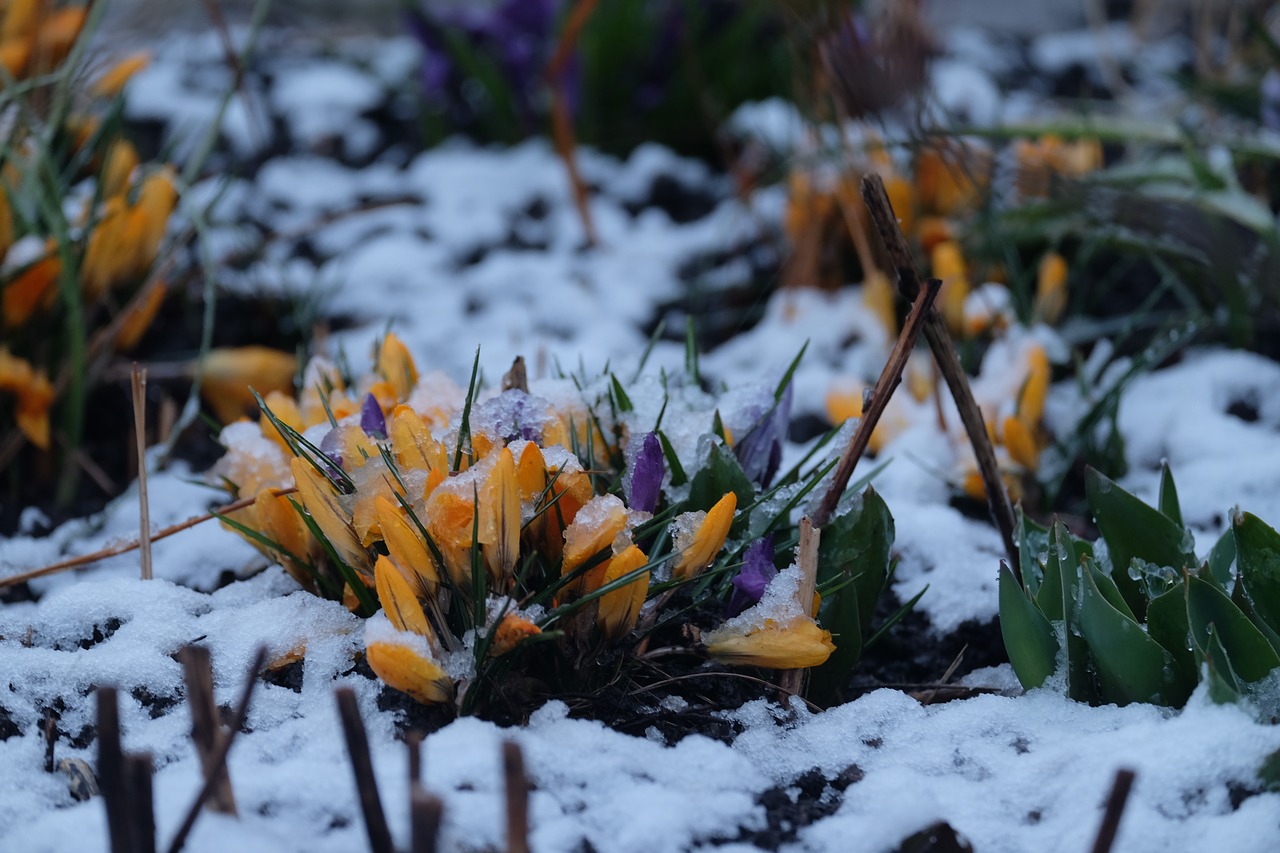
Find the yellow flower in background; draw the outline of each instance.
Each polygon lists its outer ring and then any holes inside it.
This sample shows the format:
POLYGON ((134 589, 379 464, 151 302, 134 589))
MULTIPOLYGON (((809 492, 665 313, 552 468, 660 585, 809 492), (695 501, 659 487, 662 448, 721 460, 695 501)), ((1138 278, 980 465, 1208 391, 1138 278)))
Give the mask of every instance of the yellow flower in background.
POLYGON ((350 516, 339 500, 330 483, 311 463, 300 457, 290 459, 290 467, 304 507, 323 533, 341 560, 359 572, 367 575, 369 571, 369 552, 362 546, 350 520, 350 516))
POLYGON ((737 494, 729 491, 706 513, 697 512, 683 513, 673 521, 675 545, 679 557, 673 569, 673 577, 680 580, 688 580, 710 565, 724 544, 732 523, 737 504, 737 494))
MULTIPOLYGON (((601 596, 598 601, 597 622, 605 638, 611 640, 623 636, 634 628, 648 592, 650 577, 650 572, 644 571, 630 582, 601 596)), ((601 580, 601 586, 614 582, 647 564, 648 559, 638 546, 633 545, 610 560, 601 580)))
POLYGON ((54 399, 54 388, 44 371, 35 369, 29 361, 12 355, 6 347, 0 347, 0 392, 13 393, 17 401, 16 423, 24 436, 36 446, 44 450, 50 449, 49 411, 54 399))
POLYGON ((5 328, 10 329, 21 327, 38 311, 47 310, 53 303, 57 294, 57 284, 62 272, 61 262, 53 252, 55 248, 48 246, 45 255, 28 266, 14 278, 3 284, 3 307, 5 328))
POLYGON ((424 704, 445 703, 451 701, 453 694, 453 683, 445 671, 429 657, 424 640, 414 644, 415 634, 402 633, 403 639, 391 638, 366 643, 366 657, 371 668, 383 682, 424 704))
POLYGON ((1057 323, 1066 309, 1068 297, 1066 287, 1068 276, 1068 268, 1065 259, 1056 252, 1049 252, 1042 258, 1038 268, 1035 304, 1035 315, 1038 320, 1051 325, 1057 323))
POLYGON ((1028 361, 1027 378, 1020 391, 1017 408, 1018 417, 1029 428, 1041 421, 1050 382, 1051 372, 1047 355, 1041 346, 1033 346, 1028 353, 1028 361))
POLYGON ((120 94, 127 82, 136 74, 150 64, 151 58, 148 52, 137 52, 119 61, 102 75, 94 85, 93 92, 100 97, 112 98, 120 94))
POLYGON ((139 166, 139 156, 135 147, 126 139, 117 139, 109 148, 100 177, 102 196, 108 198, 122 195, 128 190, 133 173, 139 166))
POLYGON ((159 279, 146 288, 139 299, 137 295, 127 308, 116 335, 115 347, 118 352, 129 352, 136 346, 151 327, 168 293, 168 283, 159 279))
POLYGON ((940 311, 947 323, 949 329, 954 336, 961 336, 964 332, 964 304, 971 288, 966 264, 958 242, 949 240, 941 242, 934 246, 931 255, 931 267, 933 277, 942 280, 942 287, 937 300, 940 311))
POLYGON ((1018 417, 1007 417, 1003 424, 1003 443, 1013 461, 1030 471, 1036 470, 1038 466, 1039 450, 1030 430, 1018 417))
POLYGON ((894 339, 898 334, 898 327, 895 304, 896 296, 895 288, 887 276, 879 270, 872 270, 867 274, 862 286, 862 297, 863 305, 880 323, 885 330, 888 339, 894 339))
POLYGON ((167 227, 168 220, 175 207, 177 198, 172 167, 166 167, 148 175, 142 182, 135 205, 129 211, 128 234, 132 251, 130 273, 136 275, 149 268, 156 258, 167 227))
POLYGON ((411 356, 403 342, 393 333, 389 332, 383 341, 378 354, 376 372, 394 388, 398 400, 402 401, 408 398, 418 381, 418 372, 411 356))
POLYGON ((489 653, 496 658, 509 653, 530 637, 536 636, 542 633, 540 628, 528 619, 516 613, 508 613, 503 616, 496 629, 489 653))
POLYGON ((745 632, 729 626, 711 632, 705 639, 708 654, 713 660, 730 665, 782 669, 810 668, 824 663, 835 649, 830 632, 820 628, 812 618, 800 617, 782 626, 770 619, 766 620, 763 627, 745 632))
POLYGON ((245 415, 257 406, 251 388, 264 396, 272 391, 292 392, 297 363, 294 354, 259 346, 247 346, 236 348, 220 348, 209 351, 201 366, 201 395, 221 422, 230 423, 245 415))

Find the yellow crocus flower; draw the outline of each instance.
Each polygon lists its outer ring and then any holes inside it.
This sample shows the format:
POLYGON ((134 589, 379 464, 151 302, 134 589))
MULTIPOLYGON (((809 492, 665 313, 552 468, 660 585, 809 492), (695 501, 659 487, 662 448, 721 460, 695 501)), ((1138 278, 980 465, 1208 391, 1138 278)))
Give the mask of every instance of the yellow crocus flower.
POLYGON ((675 531, 675 546, 680 555, 673 569, 673 577, 682 580, 689 580, 710 565, 725 542, 736 510, 737 500, 736 492, 728 492, 706 513, 682 513, 673 524, 675 531), (690 531, 691 524, 696 524, 696 528, 690 531))
POLYGON ((496 586, 502 587, 508 579, 512 579, 518 558, 521 527, 521 499, 515 461, 510 449, 505 447, 497 454, 497 460, 480 490, 480 514, 478 535, 491 579, 496 586))
POLYGON ((379 556, 374 568, 375 589, 382 608, 390 622, 398 631, 408 631, 428 638, 432 638, 432 630, 421 605, 408 581, 398 568, 386 556, 379 556))
POLYGON ((425 649, 410 641, 415 635, 404 634, 405 641, 379 640, 367 643, 366 657, 370 666, 378 677, 388 685, 425 704, 444 703, 451 701, 453 693, 452 681, 444 670, 425 653, 425 649))
POLYGON ((341 560, 359 572, 368 575, 369 552, 362 546, 351 523, 350 516, 339 500, 328 480, 316 470, 310 462, 300 457, 293 457, 289 463, 304 507, 318 526, 341 560))
POLYGON ((706 645, 709 656, 719 662, 736 666, 753 666, 775 669, 794 669, 818 666, 825 662, 835 649, 830 632, 820 628, 812 618, 800 617, 783 626, 770 619, 765 620, 763 627, 745 632, 730 628, 723 628, 706 635, 706 645))
POLYGON ((118 62, 104 73, 94 85, 93 90, 97 96, 107 98, 113 98, 121 92, 128 81, 137 73, 149 65, 151 60, 149 53, 145 52, 138 52, 131 55, 118 62))
POLYGON ((22 433, 37 447, 47 450, 50 442, 49 411, 54 399, 54 388, 44 371, 35 369, 29 361, 12 355, 6 347, 0 347, 0 391, 12 392, 17 398, 16 423, 22 433))
POLYGON ((414 579, 423 595, 429 596, 434 594, 440 583, 439 573, 434 560, 427 549, 425 542, 413 525, 391 501, 379 495, 374 501, 382 536, 392 561, 406 577, 414 579))
POLYGON ((504 615, 496 629, 492 643, 488 649, 491 656, 497 657, 507 654, 515 649, 525 640, 541 633, 541 629, 527 618, 515 613, 509 613, 504 615))
POLYGON ((1035 315, 1040 321, 1054 325, 1061 317, 1067 305, 1067 289, 1068 269, 1065 259, 1056 252, 1049 252, 1042 258, 1038 268, 1036 297, 1035 302, 1035 315))
MULTIPOLYGON (((648 592, 650 573, 645 571, 630 582, 601 596, 598 601, 597 622, 607 641, 623 636, 634 628, 648 592)), ((610 560, 601 582, 602 586, 611 583, 644 566, 648 561, 647 556, 636 545, 632 545, 610 560)))
POLYGON ((406 346, 394 333, 388 333, 382 343, 377 359, 376 371, 394 388, 398 400, 402 401, 408 398, 418 381, 418 373, 413 360, 406 346))

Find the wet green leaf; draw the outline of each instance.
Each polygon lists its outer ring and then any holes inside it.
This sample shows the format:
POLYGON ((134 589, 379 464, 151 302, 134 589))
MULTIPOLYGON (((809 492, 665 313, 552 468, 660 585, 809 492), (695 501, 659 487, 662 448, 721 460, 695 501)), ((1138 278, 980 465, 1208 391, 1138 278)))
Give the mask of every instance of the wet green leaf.
POLYGON ((1280 665, 1280 657, 1267 639, 1226 594, 1213 585, 1199 578, 1192 576, 1187 579, 1187 597, 1188 619, 1192 640, 1202 653, 1208 653, 1208 640, 1211 626, 1230 658, 1233 670, 1244 682, 1254 682, 1263 678, 1280 665))
POLYGON ((1241 580, 1257 614, 1274 631, 1280 633, 1280 534, 1251 513, 1244 513, 1237 516, 1232 526, 1241 580))
POLYGON ((1236 561, 1237 546, 1234 530, 1229 528, 1219 539, 1212 548, 1207 559, 1207 565, 1212 575, 1216 580, 1219 586, 1226 588, 1232 581, 1232 569, 1236 561))
POLYGON ((1183 523, 1178 496, 1172 473, 1166 461, 1161 467, 1161 475, 1158 490, 1158 510, 1176 524, 1181 527, 1183 523))
POLYGON ((1182 584, 1149 601, 1147 613, 1147 631, 1172 658, 1175 671, 1173 682, 1174 686, 1168 698, 1171 704, 1180 705, 1189 697, 1198 681, 1198 666, 1191 645, 1186 599, 1186 589, 1182 584))
POLYGON ((736 492, 738 507, 744 507, 751 503, 755 494, 754 486, 744 472, 731 451, 718 444, 713 445, 706 465, 693 476, 688 502, 688 510, 708 510, 730 491, 736 492))
POLYGON ((1049 528, 1044 527, 1026 515, 1019 504, 1016 536, 1019 549, 1019 562, 1023 583, 1033 596, 1038 593, 1042 579, 1042 566, 1039 560, 1039 555, 1047 551, 1049 540, 1049 528))
POLYGON ((1112 606, 1098 589, 1092 572, 1086 570, 1082 575, 1079 627, 1095 662, 1104 700, 1121 705, 1136 702, 1165 703, 1168 685, 1165 674, 1168 655, 1136 622, 1112 606))
POLYGON ((1059 646, 1051 623, 1026 595, 1006 565, 1001 564, 999 578, 999 603, 1001 631, 1007 653, 1013 668, 1024 688, 1029 689, 1040 687, 1055 669, 1059 646))

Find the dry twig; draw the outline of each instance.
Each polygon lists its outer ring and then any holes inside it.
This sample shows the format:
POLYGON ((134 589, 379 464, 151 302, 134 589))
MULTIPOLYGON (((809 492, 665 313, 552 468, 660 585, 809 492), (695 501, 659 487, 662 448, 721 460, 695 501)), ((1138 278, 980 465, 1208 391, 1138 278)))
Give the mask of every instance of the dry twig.
MULTIPOLYGON (((183 665, 192 725, 191 735, 206 779, 212 775, 215 756, 218 748, 227 735, 220 726, 214 697, 210 653, 205 646, 191 645, 181 650, 178 657, 183 665)), ((223 769, 215 783, 209 806, 212 811, 234 815, 237 813, 233 791, 228 773, 223 769)))
POLYGON ((1118 832, 1119 825, 1126 805, 1135 776, 1135 771, 1121 768, 1116 773, 1112 789, 1108 797, 1103 818, 1092 848, 1092 853, 1110 853, 1118 832))
POLYGON ((518 742, 508 740, 504 742, 502 748, 503 768, 505 780, 507 828, 507 853, 530 853, 529 840, 528 806, 529 784, 525 773, 523 754, 518 742))
POLYGON ((146 368, 140 368, 135 361, 132 368, 131 386, 138 468, 137 473, 139 497, 140 532, 139 531, 141 580, 149 580, 153 578, 149 505, 147 486, 146 440, 146 368))
POLYGON ((336 699, 349 754, 352 764, 357 790, 372 853, 394 853, 394 848, 383 809, 373 769, 367 733, 363 725, 354 691, 349 688, 341 688, 336 691, 336 699))
MULTIPOLYGON (((998 470, 994 451, 984 423, 982 414, 975 400, 949 334, 940 315, 930 311, 923 332, 955 402, 974 452, 993 518, 1000 532, 1009 562, 1020 581, 1018 552, 1014 538, 1014 514, 998 470)), ((898 276, 898 289, 907 298, 914 301, 921 287, 921 282, 905 238, 902 233, 881 179, 878 175, 867 175, 862 182, 862 191, 865 202, 898 276)))

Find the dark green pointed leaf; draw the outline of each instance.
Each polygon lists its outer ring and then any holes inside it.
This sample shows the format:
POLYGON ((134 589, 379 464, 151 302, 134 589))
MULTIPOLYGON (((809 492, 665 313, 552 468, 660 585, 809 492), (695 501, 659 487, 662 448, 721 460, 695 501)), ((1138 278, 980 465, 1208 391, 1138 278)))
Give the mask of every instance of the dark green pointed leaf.
POLYGON ((1094 582, 1100 592, 1109 603, 1124 615, 1136 622, 1136 618, 1121 594, 1116 584, 1112 578, 1100 570, 1092 559, 1086 559, 1082 563, 1091 574, 1094 582))
POLYGON ((999 603, 1001 631, 1007 653, 1014 670, 1025 689, 1040 687, 1055 670, 1059 646, 1051 623, 1027 597, 1009 569, 1002 563, 999 576, 999 603))
POLYGON ((1193 691, 1198 680, 1199 668, 1191 644, 1188 620, 1185 587, 1180 585, 1149 601, 1147 615, 1147 631, 1172 658, 1175 671, 1173 682, 1174 686, 1169 697, 1170 705, 1182 705, 1193 691))
POLYGON ((1141 619, 1145 612, 1145 597, 1139 583, 1127 575, 1131 562, 1135 558, 1157 565, 1178 569, 1195 564, 1193 545, 1183 528, 1159 511, 1149 506, 1094 469, 1086 469, 1086 490, 1088 501, 1109 553, 1112 569, 1112 578, 1135 614, 1141 619))
POLYGON ((1158 643, 1147 634, 1138 623, 1112 606, 1097 588, 1092 572, 1086 571, 1082 573, 1079 627, 1095 663, 1104 701, 1123 705, 1135 702, 1167 703, 1165 696, 1168 690, 1165 672, 1168 656, 1158 643))
POLYGON ((1188 578, 1187 596, 1188 618, 1192 640, 1203 653, 1207 653, 1209 632, 1211 625, 1230 658, 1234 672, 1245 682, 1259 681, 1280 665, 1280 657, 1267 639, 1221 589, 1197 577, 1192 576, 1188 578))
POLYGON ((1234 671, 1230 658, 1213 626, 1209 626, 1206 638, 1204 651, 1198 653, 1198 657, 1206 667, 1210 698, 1217 704, 1230 704, 1238 701, 1242 693, 1242 686, 1238 677, 1234 671))
POLYGON ((612 389, 618 411, 625 413, 633 410, 633 405, 616 375, 611 373, 612 389))
POLYGON ((863 649, 863 638, 865 627, 860 620, 860 608, 856 586, 851 583, 846 585, 822 604, 819 622, 823 628, 831 632, 835 650, 822 665, 811 670, 810 675, 811 696, 821 704, 831 704, 839 700, 841 691, 848 682, 851 672, 860 659, 863 649))
POLYGON ((1042 567, 1038 556, 1047 551, 1049 540, 1049 529, 1039 524, 1025 514, 1019 504, 1017 531, 1017 539, 1019 550, 1019 562, 1023 583, 1033 596, 1038 593, 1042 579, 1042 567))
POLYGON ((1049 530, 1044 550, 1045 558, 1042 567, 1042 583, 1034 602, 1048 620, 1060 622, 1064 620, 1064 586, 1063 582, 1064 560, 1066 569, 1073 571, 1075 564, 1069 551, 1061 546, 1060 531, 1061 524, 1055 519, 1049 530))
POLYGON ((1220 587, 1225 588, 1231 584, 1233 567, 1236 561, 1237 544, 1234 529, 1229 527, 1214 545, 1207 558, 1207 566, 1212 576, 1220 587))
POLYGON ((1242 583, 1235 583, 1230 596, 1232 601, 1250 621, 1261 632, 1276 651, 1280 655, 1280 634, 1271 629, 1269 625, 1258 615, 1250 600, 1242 583))
POLYGON ((860 612, 860 622, 865 633, 873 620, 876 604, 888 580, 890 555, 895 534, 894 522, 887 504, 870 485, 852 503, 847 511, 831 519, 823 530, 819 545, 818 580, 820 584, 848 579, 853 582, 847 587, 856 589, 860 612))
POLYGON ((1161 475, 1158 490, 1158 510, 1181 528, 1183 522, 1175 484, 1172 474, 1166 461, 1161 467, 1161 475))
POLYGON ((1249 512, 1236 515, 1233 526, 1236 555, 1241 579, 1257 614, 1274 631, 1280 633, 1280 534, 1249 512))
POLYGON ((744 472, 731 451, 718 444, 713 444, 706 465, 693 476, 688 502, 688 510, 708 510, 730 491, 737 493, 737 507, 746 507, 754 499, 755 488, 744 472))

